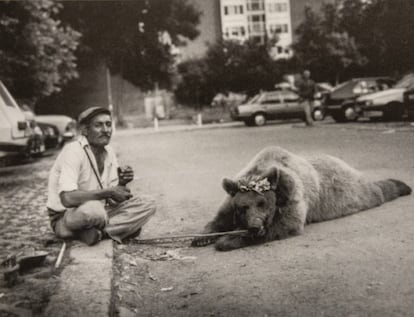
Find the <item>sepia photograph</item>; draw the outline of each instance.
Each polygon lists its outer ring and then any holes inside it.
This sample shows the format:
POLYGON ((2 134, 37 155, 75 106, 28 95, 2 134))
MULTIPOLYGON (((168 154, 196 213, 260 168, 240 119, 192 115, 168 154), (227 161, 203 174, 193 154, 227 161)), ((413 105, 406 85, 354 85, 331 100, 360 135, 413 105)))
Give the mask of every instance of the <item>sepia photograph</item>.
POLYGON ((408 317, 414 314, 414 61, 414 0, 0 0, 0 317, 369 317, 408 317))

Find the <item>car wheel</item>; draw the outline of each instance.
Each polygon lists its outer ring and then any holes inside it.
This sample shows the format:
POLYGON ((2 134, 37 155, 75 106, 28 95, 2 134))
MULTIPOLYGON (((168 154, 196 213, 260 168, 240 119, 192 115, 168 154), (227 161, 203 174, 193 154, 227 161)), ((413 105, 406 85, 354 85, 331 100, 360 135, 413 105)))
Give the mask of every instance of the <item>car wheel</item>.
POLYGON ((312 117, 314 121, 320 121, 324 120, 325 116, 325 112, 320 108, 317 108, 312 111, 312 117))
POLYGON ((253 120, 255 126, 262 126, 266 124, 266 118, 264 114, 263 113, 259 113, 254 115, 253 120))
POLYGON ((343 116, 345 120, 344 120, 345 122, 356 121, 358 118, 358 114, 353 106, 348 106, 343 109, 343 116))

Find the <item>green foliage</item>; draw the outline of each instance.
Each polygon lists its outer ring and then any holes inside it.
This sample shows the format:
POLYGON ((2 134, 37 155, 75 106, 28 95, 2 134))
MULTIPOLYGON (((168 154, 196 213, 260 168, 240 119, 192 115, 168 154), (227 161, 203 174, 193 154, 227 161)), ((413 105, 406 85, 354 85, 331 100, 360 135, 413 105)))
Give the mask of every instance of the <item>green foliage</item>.
POLYGON ((117 1, 84 1, 62 2, 64 7, 61 13, 61 18, 83 34, 79 54, 82 65, 89 65, 99 60, 104 60, 113 73, 121 75, 135 84, 145 89, 150 89, 154 87, 154 83, 158 82, 161 87, 167 87, 171 84, 173 57, 171 53, 172 45, 181 44, 187 39, 194 39, 199 33, 196 27, 199 22, 200 13, 186 0, 147 0, 129 1, 119 0, 117 1))
POLYGON ((280 81, 286 69, 287 61, 276 61, 271 58, 266 46, 257 44, 253 42, 242 43, 235 41, 222 41, 209 47, 205 57, 200 59, 187 61, 179 65, 178 69, 181 77, 181 81, 177 89, 176 94, 180 101, 189 104, 209 104, 212 98, 216 93, 229 91, 246 93, 250 95, 262 89, 270 89, 274 88, 274 84, 280 81))
POLYGON ((77 76, 76 65, 76 60, 74 53, 77 47, 80 34, 69 27, 62 25, 56 16, 59 11, 60 6, 50 0, 23 0, 21 1, 0 1, 0 8, 0 63, 0 77, 11 91, 19 98, 23 98, 33 102, 40 97, 49 95, 60 90, 63 85, 77 76))

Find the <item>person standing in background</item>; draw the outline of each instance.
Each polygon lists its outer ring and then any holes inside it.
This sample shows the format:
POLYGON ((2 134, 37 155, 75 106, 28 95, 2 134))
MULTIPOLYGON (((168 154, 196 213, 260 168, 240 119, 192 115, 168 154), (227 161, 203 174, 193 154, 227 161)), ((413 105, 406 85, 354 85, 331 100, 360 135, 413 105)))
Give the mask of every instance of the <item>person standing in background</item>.
POLYGON ((297 86, 297 91, 300 97, 301 101, 301 106, 303 107, 305 116, 305 122, 307 126, 313 126, 313 120, 312 116, 313 104, 316 86, 315 82, 311 78, 311 74, 309 70, 305 70, 302 75, 302 79, 297 86))

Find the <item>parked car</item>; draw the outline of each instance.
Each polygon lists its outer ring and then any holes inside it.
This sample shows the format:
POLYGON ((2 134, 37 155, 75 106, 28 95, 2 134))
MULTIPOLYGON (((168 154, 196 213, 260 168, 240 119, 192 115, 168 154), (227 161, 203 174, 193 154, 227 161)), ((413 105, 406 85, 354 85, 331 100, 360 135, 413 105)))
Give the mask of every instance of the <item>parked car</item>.
POLYGON ((336 122, 343 122, 354 121, 358 119, 358 114, 355 108, 355 100, 359 97, 373 92, 385 90, 391 88, 395 83, 394 79, 387 77, 368 77, 366 78, 355 78, 345 82, 335 87, 326 97, 324 103, 324 109, 327 115, 331 115, 336 122))
POLYGON ((213 107, 220 107, 224 109, 233 107, 238 105, 244 102, 246 98, 246 94, 242 93, 229 92, 227 93, 217 93, 212 100, 210 105, 213 107))
POLYGON ((324 120, 327 114, 324 106, 326 98, 327 98, 332 91, 333 89, 332 85, 328 83, 320 82, 322 83, 316 83, 316 91, 314 95, 314 105, 313 103, 314 110, 313 117, 317 120, 324 120))
POLYGON ((61 147, 62 143, 62 138, 56 126, 48 124, 42 123, 37 123, 42 131, 42 132, 44 136, 44 141, 46 149, 53 149, 61 147))
MULTIPOLYGON (((235 107, 231 108, 230 114, 233 120, 242 121, 248 126, 261 126, 266 124, 267 120, 277 119, 300 118, 304 118, 304 113, 303 108, 300 103, 300 99, 297 93, 288 89, 281 89, 283 90, 267 91, 261 92, 250 99, 245 103, 235 107)), ((313 116, 315 120, 319 119, 316 114, 321 111, 320 107, 316 106, 313 111, 313 116)))
POLYGON ((414 74, 407 74, 391 88, 386 90, 374 93, 359 97, 356 101, 356 109, 359 116, 376 119, 381 118, 391 120, 399 120, 407 113, 404 104, 404 93, 414 87, 414 74))
POLYGON ((35 119, 34 114, 28 106, 23 104, 23 105, 19 106, 24 115, 26 120, 28 123, 31 130, 32 130, 32 134, 29 141, 29 154, 33 156, 40 156, 44 153, 46 149, 45 142, 45 137, 42 130, 39 126, 35 119))
POLYGON ((414 88, 411 88, 404 92, 404 104, 407 114, 409 120, 414 121, 414 88))
POLYGON ((39 130, 36 132, 34 128, 26 118, 22 110, 18 105, 3 83, 0 80, 0 151, 7 153, 28 155, 39 154, 43 152, 44 148, 38 134, 39 130))
MULTIPOLYGON (((328 83, 322 82, 315 84, 315 91, 313 104, 314 110, 312 115, 315 120, 322 120, 325 118, 326 114, 323 107, 324 101, 327 95, 332 91, 333 87, 328 83)), ((289 90, 297 93, 297 88, 294 84, 284 81, 286 82, 281 82, 275 85, 275 90, 289 90)))
POLYGON ((53 147, 54 142, 59 146, 63 146, 65 142, 69 141, 75 138, 77 134, 77 128, 76 121, 72 118, 68 116, 64 115, 36 115, 35 118, 36 121, 42 129, 47 139, 49 139, 49 146, 53 147))

